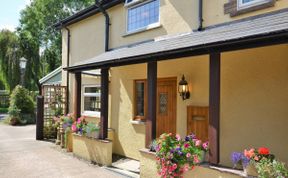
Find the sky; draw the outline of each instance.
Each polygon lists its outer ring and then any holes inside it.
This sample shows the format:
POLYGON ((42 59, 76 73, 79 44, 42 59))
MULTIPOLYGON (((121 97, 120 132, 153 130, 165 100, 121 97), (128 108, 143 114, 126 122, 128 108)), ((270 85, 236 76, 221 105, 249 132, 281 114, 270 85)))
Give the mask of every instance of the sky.
POLYGON ((15 31, 15 28, 18 26, 19 22, 20 15, 20 11, 26 7, 26 5, 29 5, 30 1, 31 0, 0 0, 0 30, 4 29, 4 28, 8 29, 12 31, 15 31))

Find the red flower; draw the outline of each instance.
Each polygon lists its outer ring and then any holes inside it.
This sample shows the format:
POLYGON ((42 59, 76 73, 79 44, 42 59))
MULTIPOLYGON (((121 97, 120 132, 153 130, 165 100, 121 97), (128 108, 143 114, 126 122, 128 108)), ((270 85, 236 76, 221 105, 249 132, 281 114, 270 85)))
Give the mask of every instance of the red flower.
POLYGON ((258 153, 262 155, 269 155, 270 152, 268 148, 262 147, 258 149, 258 153))

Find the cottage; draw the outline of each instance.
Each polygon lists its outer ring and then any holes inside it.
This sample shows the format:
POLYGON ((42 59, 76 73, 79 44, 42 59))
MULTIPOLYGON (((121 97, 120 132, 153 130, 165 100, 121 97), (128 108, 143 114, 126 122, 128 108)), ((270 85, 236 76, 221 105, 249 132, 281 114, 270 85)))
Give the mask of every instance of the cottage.
POLYGON ((100 139, 108 138, 108 128, 113 129, 112 153, 139 160, 142 156, 139 150, 146 147, 162 133, 178 133, 183 136, 193 131, 203 139, 210 142, 209 160, 211 164, 230 166, 230 154, 234 151, 240 151, 248 147, 267 146, 280 159, 288 163, 287 147, 288 141, 285 137, 288 133, 287 105, 288 101, 288 52, 288 0, 220 0, 216 1, 200 0, 104 0, 96 1, 94 5, 56 24, 57 28, 62 30, 62 85, 67 86, 69 91, 69 111, 77 114, 77 116, 86 115, 92 120, 100 122, 101 128, 100 139), (87 75, 87 71, 101 70, 98 76, 87 75))

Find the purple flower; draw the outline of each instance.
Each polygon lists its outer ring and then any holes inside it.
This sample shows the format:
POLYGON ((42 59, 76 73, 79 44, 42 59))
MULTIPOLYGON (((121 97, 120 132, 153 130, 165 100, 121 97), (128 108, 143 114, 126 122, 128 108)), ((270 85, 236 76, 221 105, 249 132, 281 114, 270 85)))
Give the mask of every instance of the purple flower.
POLYGON ((175 151, 176 150, 172 149, 171 148, 170 153, 174 153, 175 151))
POLYGON ((190 137, 188 136, 186 136, 185 139, 185 141, 190 141, 190 137))
POLYGON ((231 160, 235 167, 241 160, 242 158, 242 153, 238 152, 233 152, 231 155, 231 160))
POLYGON ((181 147, 177 147, 176 149, 177 151, 181 151, 183 149, 181 147))
POLYGON ((242 163, 242 164, 245 168, 249 163, 249 159, 245 157, 243 153, 239 152, 233 152, 231 155, 231 160, 234 165, 235 168, 237 164, 242 163))

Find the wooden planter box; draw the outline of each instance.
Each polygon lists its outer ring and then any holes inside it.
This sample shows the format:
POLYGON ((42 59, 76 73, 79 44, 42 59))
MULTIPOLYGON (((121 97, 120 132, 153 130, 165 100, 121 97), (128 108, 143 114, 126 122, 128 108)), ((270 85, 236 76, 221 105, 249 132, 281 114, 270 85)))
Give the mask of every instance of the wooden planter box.
POLYGON ((112 163, 112 142, 109 140, 101 140, 92 138, 88 138, 88 137, 75 134, 73 134, 73 152, 76 156, 95 163, 102 165, 110 166, 112 163))
MULTIPOLYGON (((228 178, 240 178, 244 176, 242 175, 237 175, 231 172, 229 172, 222 170, 214 168, 209 167, 211 166, 205 165, 207 166, 197 166, 192 170, 189 171, 184 174, 184 178, 221 178, 219 177, 228 178)), ((156 157, 155 153, 151 152, 150 153, 148 149, 141 149, 140 152, 141 157, 140 158, 140 177, 143 178, 160 177, 157 173, 156 157)))

